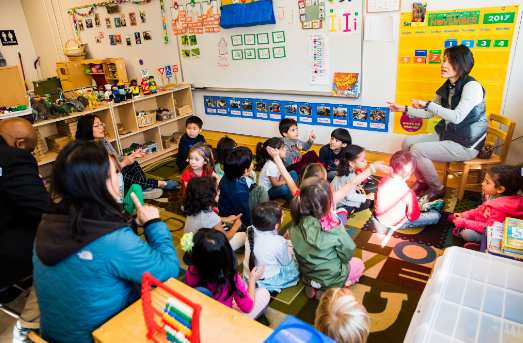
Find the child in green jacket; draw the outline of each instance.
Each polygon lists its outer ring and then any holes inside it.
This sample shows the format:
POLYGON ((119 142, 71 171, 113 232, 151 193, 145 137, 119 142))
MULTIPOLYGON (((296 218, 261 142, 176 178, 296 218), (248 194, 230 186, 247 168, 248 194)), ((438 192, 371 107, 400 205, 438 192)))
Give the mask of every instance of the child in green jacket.
POLYGON ((289 230, 290 236, 305 286, 305 293, 310 298, 320 299, 324 291, 336 287, 347 287, 359 281, 364 269, 364 263, 359 258, 352 258, 356 245, 345 231, 344 227, 339 218, 336 216, 332 190, 329 183, 320 177, 312 177, 306 179, 300 186, 300 194, 294 198, 291 204, 291 214, 294 226, 289 230))

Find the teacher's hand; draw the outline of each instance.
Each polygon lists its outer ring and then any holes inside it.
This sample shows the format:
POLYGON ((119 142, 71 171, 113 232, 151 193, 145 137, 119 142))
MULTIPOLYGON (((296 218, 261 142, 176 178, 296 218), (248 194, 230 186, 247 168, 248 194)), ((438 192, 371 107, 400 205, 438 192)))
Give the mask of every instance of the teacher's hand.
POLYGON ((418 109, 424 109, 427 102, 426 101, 411 99, 412 101, 412 107, 418 109))
POLYGON ((388 106, 390 111, 397 112, 405 112, 405 106, 400 105, 395 103, 389 102, 387 102, 388 106))

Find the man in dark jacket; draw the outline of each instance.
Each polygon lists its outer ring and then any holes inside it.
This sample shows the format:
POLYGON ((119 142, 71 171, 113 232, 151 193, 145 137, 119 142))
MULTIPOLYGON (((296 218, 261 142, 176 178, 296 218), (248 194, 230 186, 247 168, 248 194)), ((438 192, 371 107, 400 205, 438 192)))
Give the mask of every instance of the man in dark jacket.
POLYGON ((21 279, 31 275, 33 271, 32 258, 32 252, 37 228, 43 214, 50 212, 50 197, 39 175, 37 162, 31 154, 37 144, 37 133, 29 122, 21 118, 9 118, 0 121, 0 207, 2 215, 0 217, 0 290, 4 290, 2 302, 9 302, 11 297, 17 297, 9 286, 21 279))

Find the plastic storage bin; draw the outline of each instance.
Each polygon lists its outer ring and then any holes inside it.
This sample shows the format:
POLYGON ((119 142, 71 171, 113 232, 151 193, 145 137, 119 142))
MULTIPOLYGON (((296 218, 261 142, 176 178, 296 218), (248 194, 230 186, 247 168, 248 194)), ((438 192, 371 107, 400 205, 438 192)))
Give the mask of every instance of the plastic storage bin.
POLYGON ((433 274, 422 294, 405 339, 405 343, 449 343, 453 342, 488 343, 498 342, 509 343, 523 342, 523 263, 521 262, 456 247, 445 249, 444 255, 437 259, 433 274))

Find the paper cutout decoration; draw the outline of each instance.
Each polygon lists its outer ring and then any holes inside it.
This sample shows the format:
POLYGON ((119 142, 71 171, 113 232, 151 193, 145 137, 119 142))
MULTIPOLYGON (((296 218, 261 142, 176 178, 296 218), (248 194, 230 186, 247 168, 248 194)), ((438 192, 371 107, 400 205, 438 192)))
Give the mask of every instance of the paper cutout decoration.
POLYGON ((223 36, 218 43, 219 51, 219 55, 224 55, 228 54, 227 46, 227 42, 225 40, 223 36))

